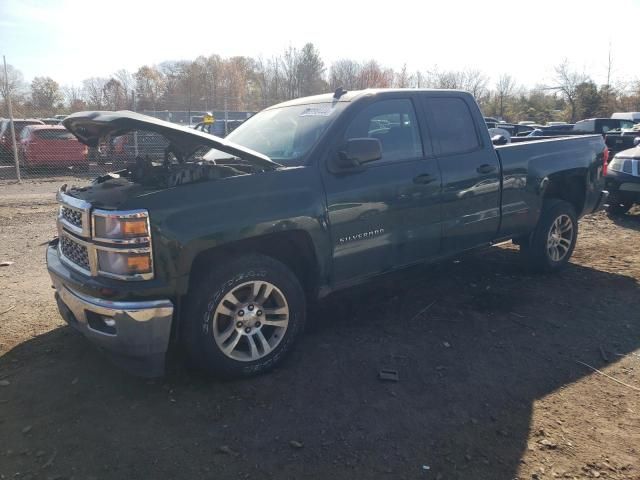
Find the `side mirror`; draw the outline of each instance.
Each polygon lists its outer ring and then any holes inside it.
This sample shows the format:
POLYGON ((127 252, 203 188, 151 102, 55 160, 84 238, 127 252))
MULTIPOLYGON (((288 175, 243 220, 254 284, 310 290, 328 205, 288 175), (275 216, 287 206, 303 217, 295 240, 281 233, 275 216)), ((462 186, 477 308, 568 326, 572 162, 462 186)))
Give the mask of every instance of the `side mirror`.
POLYGON ((508 143, 508 142, 507 138, 502 135, 494 135, 491 139, 493 145, 504 145, 508 143))
POLYGON ((640 145, 640 136, 636 136, 633 141, 633 145, 636 146, 640 145))
POLYGON ((337 156, 333 158, 330 164, 330 170, 335 173, 343 171, 356 171, 361 170, 363 165, 370 162, 378 160, 382 158, 382 147, 380 141, 374 138, 355 138, 347 140, 343 149, 339 151, 337 156))

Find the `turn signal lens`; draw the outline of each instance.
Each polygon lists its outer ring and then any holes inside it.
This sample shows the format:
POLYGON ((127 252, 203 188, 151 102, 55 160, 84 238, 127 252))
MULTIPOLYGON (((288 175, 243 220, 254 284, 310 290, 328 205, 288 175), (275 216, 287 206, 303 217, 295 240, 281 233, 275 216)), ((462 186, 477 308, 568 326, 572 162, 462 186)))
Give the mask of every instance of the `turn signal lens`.
POLYGON ((99 271, 122 276, 145 273, 150 273, 152 269, 151 257, 150 253, 135 253, 107 251, 98 251, 99 271))
POLYGON ((130 273, 148 273, 151 269, 151 263, 149 254, 144 254, 142 255, 135 255, 127 257, 127 265, 130 273))
POLYGON ((131 219, 123 220, 122 223, 121 230, 124 237, 131 237, 148 236, 147 223, 147 218, 141 218, 139 219, 131 219))

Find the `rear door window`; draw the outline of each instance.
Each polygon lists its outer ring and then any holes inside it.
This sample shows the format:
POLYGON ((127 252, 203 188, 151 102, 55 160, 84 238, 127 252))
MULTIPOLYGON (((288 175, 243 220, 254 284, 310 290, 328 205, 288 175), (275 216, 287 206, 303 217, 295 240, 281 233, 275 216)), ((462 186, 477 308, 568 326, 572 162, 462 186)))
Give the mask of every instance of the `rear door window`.
POLYGON ((481 146, 473 117, 469 108, 465 101, 460 98, 449 97, 435 98, 423 97, 423 103, 430 119, 430 125, 434 141, 439 147, 441 156, 467 152, 475 150, 481 146))

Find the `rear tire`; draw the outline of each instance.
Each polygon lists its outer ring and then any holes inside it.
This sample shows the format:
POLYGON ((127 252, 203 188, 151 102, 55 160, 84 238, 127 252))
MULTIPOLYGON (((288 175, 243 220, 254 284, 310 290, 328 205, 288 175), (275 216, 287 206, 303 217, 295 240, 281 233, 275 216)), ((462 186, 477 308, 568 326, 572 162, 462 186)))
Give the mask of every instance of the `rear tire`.
POLYGON ((535 229, 527 241, 521 242, 520 251, 527 267, 531 270, 537 272, 555 272, 564 268, 570 259, 576 244, 578 232, 578 222, 573 206, 566 201, 553 199, 545 202, 541 216, 535 229))
POLYGON ((295 275, 283 263, 258 253, 232 258, 222 265, 214 264, 208 273, 195 280, 186 302, 185 314, 182 319, 184 344, 192 365, 217 377, 228 378, 246 377, 266 372, 278 365, 292 349, 295 342, 304 328, 306 311, 304 291, 295 275))

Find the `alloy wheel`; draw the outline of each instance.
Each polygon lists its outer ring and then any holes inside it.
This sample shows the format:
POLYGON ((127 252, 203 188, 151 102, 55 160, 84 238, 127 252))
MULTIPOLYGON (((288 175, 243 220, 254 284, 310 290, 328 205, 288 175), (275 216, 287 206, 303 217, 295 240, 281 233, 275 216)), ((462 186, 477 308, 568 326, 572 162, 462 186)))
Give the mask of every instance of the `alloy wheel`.
POLYGON ((289 307, 285 297, 281 290, 270 282, 264 281, 252 281, 238 285, 225 295, 218 304, 213 314, 212 322, 214 339, 219 348, 226 356, 235 360, 248 362, 257 360, 267 355, 275 349, 283 339, 289 323, 289 307))

